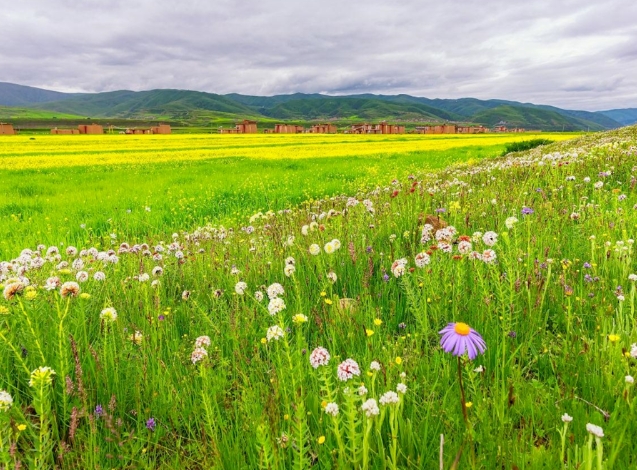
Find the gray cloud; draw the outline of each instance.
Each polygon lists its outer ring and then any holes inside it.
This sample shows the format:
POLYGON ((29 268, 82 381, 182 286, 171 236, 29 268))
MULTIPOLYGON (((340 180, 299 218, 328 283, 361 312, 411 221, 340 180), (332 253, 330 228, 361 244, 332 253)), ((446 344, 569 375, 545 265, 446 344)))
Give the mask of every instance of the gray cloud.
POLYGON ((500 0, 432 2, 405 0, 401 2, 324 0, 320 2, 199 0, 180 2, 161 0, 115 1, 23 0, 3 9, 3 47, 0 51, 0 80, 64 91, 104 91, 122 89, 182 88, 221 93, 271 94, 301 92, 410 94, 435 98, 499 98, 589 110, 637 106, 637 4, 630 0, 576 1, 529 0, 520 3, 500 0))

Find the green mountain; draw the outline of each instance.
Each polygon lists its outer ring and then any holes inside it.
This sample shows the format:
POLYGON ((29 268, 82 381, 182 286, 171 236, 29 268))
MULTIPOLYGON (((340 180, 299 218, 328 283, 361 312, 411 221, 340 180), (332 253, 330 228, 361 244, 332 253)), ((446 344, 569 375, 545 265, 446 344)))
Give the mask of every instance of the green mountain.
POLYGON ((236 115, 254 115, 253 110, 242 104, 220 95, 191 91, 166 89, 139 92, 129 91, 119 91, 91 94, 53 102, 31 105, 36 108, 82 115, 90 117, 138 118, 158 119, 162 118, 181 119, 187 119, 193 111, 208 111, 236 115))
POLYGON ((625 126, 637 123, 637 108, 627 108, 625 109, 617 109, 605 111, 601 111, 597 114, 601 114, 625 126))
POLYGON ((271 96, 256 96, 235 94, 221 95, 196 91, 165 89, 136 92, 125 90, 101 93, 69 94, 0 82, 0 105, 21 107, 95 119, 129 119, 141 121, 155 121, 162 120, 189 125, 207 126, 219 121, 230 122, 238 119, 249 118, 269 122, 276 120, 304 121, 333 120, 341 122, 391 120, 414 123, 447 121, 484 124, 490 126, 504 121, 510 127, 514 126, 542 130, 600 130, 616 128, 637 121, 637 109, 625 109, 596 112, 569 110, 548 106, 502 100, 481 100, 473 98, 449 99, 432 99, 407 95, 384 95, 364 94, 345 96, 332 96, 300 93, 271 96))
POLYGON ((79 96, 76 94, 71 94, 37 88, 4 82, 0 82, 0 105, 7 106, 23 106, 33 104, 66 99, 75 96, 79 96))

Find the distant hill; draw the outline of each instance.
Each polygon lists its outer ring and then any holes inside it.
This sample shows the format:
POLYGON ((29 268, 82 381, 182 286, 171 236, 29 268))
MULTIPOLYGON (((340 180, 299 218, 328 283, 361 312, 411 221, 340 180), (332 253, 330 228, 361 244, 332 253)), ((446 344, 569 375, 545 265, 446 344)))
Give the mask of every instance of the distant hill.
POLYGON ((601 111, 597 113, 606 116, 625 126, 637 123, 637 108, 627 108, 625 109, 617 109, 605 111, 601 111))
POLYGON ((67 99, 77 95, 65 93, 9 83, 4 82, 0 82, 0 105, 9 106, 21 106, 33 104, 67 99))
POLYGON ((235 94, 221 95, 196 91, 165 89, 136 92, 125 90, 99 93, 69 94, 0 82, 0 106, 20 107, 88 118, 100 118, 173 121, 189 125, 209 125, 215 119, 231 120, 247 118, 269 120, 310 121, 314 120, 363 121, 391 120, 416 123, 449 121, 493 125, 503 121, 509 126, 543 130, 599 130, 610 129, 637 122, 637 108, 595 112, 568 110, 550 106, 502 100, 481 100, 473 98, 449 99, 432 99, 407 95, 384 95, 364 94, 344 96, 299 93, 273 96, 255 96, 235 94))

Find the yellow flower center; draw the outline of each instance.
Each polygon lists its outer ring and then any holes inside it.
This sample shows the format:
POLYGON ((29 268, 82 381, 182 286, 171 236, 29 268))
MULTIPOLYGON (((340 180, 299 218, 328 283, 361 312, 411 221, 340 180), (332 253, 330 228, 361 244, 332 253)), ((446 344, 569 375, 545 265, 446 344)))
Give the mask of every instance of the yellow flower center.
POLYGON ((456 322, 454 329, 456 333, 463 336, 467 336, 470 332, 470 328, 466 323, 458 322, 457 324, 456 322))

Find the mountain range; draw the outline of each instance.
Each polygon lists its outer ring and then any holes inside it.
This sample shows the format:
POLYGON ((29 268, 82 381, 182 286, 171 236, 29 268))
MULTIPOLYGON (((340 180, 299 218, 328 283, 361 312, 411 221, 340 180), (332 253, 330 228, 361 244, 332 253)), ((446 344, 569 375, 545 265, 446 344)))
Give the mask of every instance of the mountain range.
POLYGON ((271 122, 276 120, 301 122, 322 120, 343 121, 378 120, 382 119, 415 123, 430 123, 448 121, 480 124, 491 126, 503 122, 510 127, 545 130, 604 130, 637 123, 637 108, 618 109, 593 112, 562 109, 557 107, 502 100, 481 100, 473 98, 449 99, 432 99, 407 95, 383 95, 365 94, 342 96, 297 93, 288 95, 256 96, 233 94, 224 95, 186 90, 162 89, 136 92, 127 90, 96 93, 65 93, 9 83, 0 82, 0 119, 28 119, 30 109, 40 117, 44 113, 54 120, 59 113, 62 119, 73 117, 80 119, 128 119, 140 121, 166 120, 183 125, 209 125, 213 122, 248 118, 271 122))

